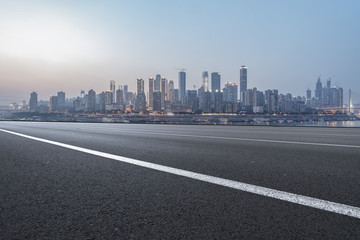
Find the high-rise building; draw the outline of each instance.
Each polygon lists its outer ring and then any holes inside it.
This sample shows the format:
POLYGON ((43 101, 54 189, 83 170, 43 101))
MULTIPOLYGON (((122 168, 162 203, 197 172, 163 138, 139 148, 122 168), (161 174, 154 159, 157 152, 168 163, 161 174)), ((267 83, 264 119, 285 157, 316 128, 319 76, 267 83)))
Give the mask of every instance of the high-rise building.
POLYGON ((58 109, 58 96, 50 96, 49 107, 49 111, 52 112, 56 112, 58 109))
POLYGON ((36 92, 32 92, 30 95, 30 102, 29 100, 30 111, 33 112, 37 111, 38 103, 38 96, 36 92))
POLYGON ((185 103, 186 89, 186 72, 183 70, 182 69, 179 73, 179 95, 181 103, 183 104, 185 103))
POLYGON ((322 94, 323 93, 322 84, 320 77, 317 80, 315 92, 315 98, 318 99, 322 100, 323 99, 322 94))
POLYGON ((201 108, 203 112, 207 113, 211 112, 211 93, 209 92, 203 92, 201 96, 200 95, 201 99, 201 103, 200 108, 201 108))
POLYGON ((123 87, 124 91, 124 104, 127 105, 128 105, 130 101, 130 96, 128 95, 130 95, 128 91, 128 85, 124 85, 124 89, 123 87))
POLYGON ((180 99, 180 93, 179 89, 174 89, 174 101, 178 102, 180 99))
POLYGON ((334 87, 330 89, 330 98, 329 105, 333 107, 343 107, 343 89, 340 87, 334 87))
POLYGON ((187 90, 187 105, 189 105, 191 109, 191 110, 194 114, 198 109, 197 92, 196 90, 187 90))
POLYGON ((124 102, 124 92, 122 86, 119 86, 118 90, 116 92, 116 104, 120 106, 122 106, 124 102))
POLYGON ((266 90, 265 93, 265 99, 266 109, 268 113, 273 113, 278 111, 278 101, 279 99, 278 90, 274 89, 272 90, 266 90))
POLYGON ((115 93, 116 89, 115 82, 114 80, 110 80, 110 90, 112 93, 112 102, 114 103, 116 98, 115 97, 116 91, 115 93))
POLYGON ((221 82, 221 77, 219 73, 218 72, 215 72, 211 73, 211 90, 214 94, 216 91, 220 92, 221 88, 220 90, 221 82))
POLYGON ((89 89, 87 96, 88 96, 87 98, 86 111, 94 112, 96 109, 96 93, 92 88, 90 91, 89 89))
POLYGON ((170 80, 168 84, 168 91, 167 89, 168 95, 168 99, 167 97, 168 101, 170 101, 172 104, 175 101, 174 96, 174 81, 172 80, 170 80))
POLYGON ((160 91, 160 86, 161 82, 160 84, 161 80, 161 75, 159 74, 157 74, 155 78, 155 82, 154 91, 160 91))
POLYGON ((155 80, 153 77, 150 77, 149 80, 149 85, 148 100, 148 104, 151 109, 153 106, 153 94, 154 90, 155 80))
POLYGON ((236 83, 226 82, 223 91, 223 100, 227 102, 237 102, 238 98, 238 85, 236 83))
POLYGON ((58 100, 57 100, 58 102, 57 103, 58 107, 64 107, 65 105, 65 92, 61 91, 57 93, 58 100))
POLYGON ((161 104, 161 92, 159 91, 154 91, 153 94, 153 111, 157 111, 160 112, 162 107, 161 104))
POLYGON ((312 99, 311 98, 311 90, 309 89, 307 89, 306 94, 307 97, 305 98, 308 100, 312 99))
POLYGON ((112 91, 108 90, 106 91, 105 92, 105 103, 106 105, 110 105, 113 104, 113 95, 112 91))
POLYGON ((145 112, 146 110, 146 96, 144 92, 139 92, 141 93, 137 94, 135 105, 135 110, 138 112, 145 112))
POLYGON ((161 105, 163 109, 165 107, 164 103, 165 103, 166 100, 167 102, 167 90, 168 80, 164 77, 162 77, 161 80, 161 105))
POLYGON ((353 108, 352 103, 352 96, 351 89, 349 89, 349 99, 348 110, 349 114, 354 112, 352 112, 352 106, 353 108))
POLYGON ((217 90, 214 94, 214 111, 215 113, 219 113, 223 112, 222 105, 223 107, 223 96, 222 92, 217 90))
POLYGON ((245 93, 247 89, 247 68, 244 64, 240 69, 240 100, 243 104, 245 101, 245 93))
POLYGON ((205 70, 202 74, 202 83, 203 89, 205 92, 209 91, 209 85, 208 72, 206 71, 205 70))
POLYGON ((137 95, 141 94, 139 93, 144 93, 144 80, 141 78, 137 78, 137 95))

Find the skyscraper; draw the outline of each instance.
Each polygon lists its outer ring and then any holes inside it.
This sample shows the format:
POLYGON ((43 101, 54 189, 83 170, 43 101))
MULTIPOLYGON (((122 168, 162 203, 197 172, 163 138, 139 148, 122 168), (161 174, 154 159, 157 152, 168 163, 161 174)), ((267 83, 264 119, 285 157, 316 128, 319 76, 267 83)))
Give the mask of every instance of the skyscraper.
POLYGON ((183 104, 185 103, 186 89, 186 72, 183 70, 182 69, 179 73, 179 95, 181 103, 183 104))
POLYGON ((110 90, 112 93, 112 102, 115 102, 115 90, 116 92, 115 81, 114 80, 110 80, 110 90))
POLYGON ((32 92, 30 96, 29 107, 30 105, 30 111, 32 112, 37 111, 38 103, 38 96, 36 92, 32 92))
POLYGON ((216 91, 220 92, 221 78, 219 73, 217 72, 213 72, 211 75, 211 89, 214 94, 216 91))
POLYGON ((161 80, 161 105, 163 109, 165 105, 164 104, 166 100, 167 102, 167 90, 168 80, 164 77, 162 77, 161 80))
POLYGON ((144 112, 146 109, 146 97, 144 91, 144 80, 141 78, 137 78, 137 94, 136 98, 135 107, 136 111, 140 112, 144 112))
POLYGON ((56 96, 50 96, 49 107, 49 111, 51 112, 53 112, 57 111, 58 107, 58 97, 56 96))
POLYGON ((153 111, 157 111, 160 112, 162 107, 161 104, 161 92, 159 91, 154 91, 153 94, 153 111))
POLYGON ((307 97, 305 98, 308 100, 312 99, 311 98, 311 90, 309 89, 307 89, 306 94, 307 97))
POLYGON ((206 71, 205 70, 202 74, 202 83, 203 89, 205 92, 209 91, 209 87, 208 72, 206 71))
POLYGON ((240 72, 240 98, 241 102, 245 103, 245 93, 247 89, 247 68, 244 64, 242 67, 241 65, 240 72))
POLYGON ((320 77, 317 80, 315 92, 315 98, 318 99, 322 100, 323 99, 322 94, 323 93, 322 84, 320 77))
POLYGON ((174 81, 172 80, 170 80, 168 84, 168 101, 173 102, 175 101, 174 96, 174 81))
POLYGON ((122 86, 120 85, 117 91, 116 92, 116 104, 120 106, 122 106, 124 101, 124 94, 122 86))
POLYGON ((57 93, 57 97, 58 97, 57 103, 58 107, 64 107, 65 105, 65 92, 61 91, 57 93))
POLYGON ((141 94, 139 93, 144 93, 144 80, 141 78, 137 78, 137 95, 141 94))
POLYGON ((155 80, 153 77, 150 77, 149 80, 149 86, 148 99, 148 103, 149 107, 151 107, 152 109, 153 105, 153 94, 154 90, 155 80))
POLYGON ((88 91, 88 96, 87 100, 86 109, 87 111, 94 112, 96 107, 96 92, 92 89, 88 91))
POLYGON ((225 84, 225 88, 223 90, 223 101, 232 102, 237 102, 238 98, 238 85, 236 83, 226 82, 225 84))
POLYGON ((159 74, 157 74, 155 79, 155 83, 154 90, 156 91, 160 91, 160 89, 161 75, 159 74))

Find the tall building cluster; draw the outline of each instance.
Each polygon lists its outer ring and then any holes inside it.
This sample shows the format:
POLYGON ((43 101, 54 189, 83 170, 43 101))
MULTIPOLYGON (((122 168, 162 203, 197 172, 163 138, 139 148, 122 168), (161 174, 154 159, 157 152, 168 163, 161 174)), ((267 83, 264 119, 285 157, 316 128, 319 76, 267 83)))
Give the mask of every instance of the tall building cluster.
POLYGON ((82 90, 79 97, 72 99, 65 99, 65 92, 59 91, 56 96, 51 96, 49 100, 47 110, 38 106, 38 97, 36 92, 31 93, 30 97, 29 106, 30 111, 64 112, 68 111, 81 112, 100 112, 115 111, 121 113, 241 113, 300 113, 309 111, 313 108, 332 107, 343 107, 343 91, 341 87, 331 85, 331 80, 329 79, 324 87, 320 78, 316 81, 315 96, 313 97, 309 88, 306 92, 306 97, 296 97, 289 93, 281 95, 277 89, 270 89, 263 91, 259 91, 256 87, 248 88, 248 68, 244 65, 240 67, 240 77, 238 82, 225 81, 222 86, 222 81, 220 72, 213 72, 203 71, 201 77, 201 85, 197 90, 195 86, 191 90, 186 88, 187 78, 185 69, 181 69, 178 74, 178 88, 175 88, 176 85, 174 80, 170 80, 160 74, 148 78, 148 89, 145 89, 145 80, 141 78, 136 78, 136 92, 130 92, 127 85, 120 85, 116 86, 115 80, 110 80, 109 89, 101 92, 97 93, 92 89, 87 92, 82 90))
POLYGON ((317 79, 315 91, 315 95, 312 99, 311 92, 310 88, 306 91, 307 105, 313 108, 328 107, 335 107, 339 108, 343 107, 343 89, 336 84, 334 85, 331 84, 331 78, 328 79, 325 86, 324 87, 320 77, 317 79))

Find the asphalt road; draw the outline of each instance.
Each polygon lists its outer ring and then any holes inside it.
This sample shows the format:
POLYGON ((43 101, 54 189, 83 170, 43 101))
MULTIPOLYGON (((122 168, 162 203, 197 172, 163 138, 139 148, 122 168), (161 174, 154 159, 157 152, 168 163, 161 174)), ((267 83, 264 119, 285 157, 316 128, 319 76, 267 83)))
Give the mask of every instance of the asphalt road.
MULTIPOLYGON (((353 217, 239 190, 109 159, 0 131, 0 239, 7 239, 360 239, 360 218, 353 217)), ((360 129, 338 128, 194 126, 74 123, 0 122, 1 129, 115 155, 216 177, 329 201, 360 208, 360 129)))

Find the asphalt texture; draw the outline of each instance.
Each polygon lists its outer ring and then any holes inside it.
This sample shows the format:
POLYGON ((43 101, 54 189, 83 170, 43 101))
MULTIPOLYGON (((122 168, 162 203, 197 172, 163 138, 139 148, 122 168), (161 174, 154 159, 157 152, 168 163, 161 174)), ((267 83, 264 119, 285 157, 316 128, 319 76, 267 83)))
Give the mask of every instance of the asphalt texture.
MULTIPOLYGON (((342 215, 199 181, 108 159, 25 138, 0 131, 0 239, 7 239, 360 239, 360 219, 342 215)), ((360 146, 360 128, 254 127, 154 125, 74 123, 0 122, 0 129, 6 130, 117 155, 237 181, 353 206, 360 207, 360 148, 337 146, 306 145, 293 143, 248 141, 243 139, 253 139, 360 146)))

